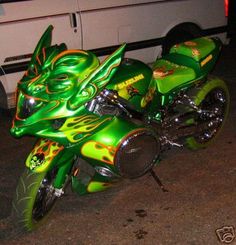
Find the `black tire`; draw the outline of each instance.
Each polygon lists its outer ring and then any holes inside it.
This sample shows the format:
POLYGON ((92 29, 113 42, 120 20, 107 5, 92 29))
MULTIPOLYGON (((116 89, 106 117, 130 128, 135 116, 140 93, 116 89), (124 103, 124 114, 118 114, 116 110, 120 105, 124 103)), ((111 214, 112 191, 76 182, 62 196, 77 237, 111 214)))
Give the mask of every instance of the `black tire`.
POLYGON ((190 120, 189 124, 195 123, 199 123, 210 122, 208 127, 202 132, 193 137, 188 137, 186 140, 186 146, 189 148, 194 150, 206 147, 213 142, 218 135, 226 121, 229 112, 230 98, 228 89, 224 81, 218 78, 212 78, 199 88, 192 91, 191 98, 198 107, 200 107, 203 111, 203 113, 200 113, 197 119, 190 120), (204 112, 204 110, 212 111, 217 115, 212 117, 206 115, 204 112))
POLYGON ((197 26, 193 24, 189 23, 190 24, 185 23, 187 24, 181 24, 173 29, 166 35, 162 48, 162 55, 164 55, 168 54, 172 46, 173 46, 176 44, 190 40, 198 37, 202 35, 202 33, 201 29, 197 26))
POLYGON ((20 178, 19 181, 13 201, 12 213, 17 229, 24 231, 30 231, 36 229, 44 220, 48 215, 54 206, 56 202, 57 198, 50 187, 54 180, 56 175, 57 170, 51 170, 50 172, 36 173, 31 172, 27 167, 20 178))
POLYGON ((176 44, 190 40, 194 38, 195 37, 191 34, 187 32, 183 31, 176 31, 167 36, 162 49, 162 55, 164 55, 168 54, 172 46, 174 46, 176 44))

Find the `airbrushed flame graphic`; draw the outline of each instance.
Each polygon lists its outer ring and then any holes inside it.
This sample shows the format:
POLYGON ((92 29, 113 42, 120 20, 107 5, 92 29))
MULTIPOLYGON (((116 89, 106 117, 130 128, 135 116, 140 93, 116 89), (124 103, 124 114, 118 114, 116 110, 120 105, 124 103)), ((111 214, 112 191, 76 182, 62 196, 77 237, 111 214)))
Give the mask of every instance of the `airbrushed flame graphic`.
POLYGON ((83 116, 74 117, 67 119, 65 123, 63 125, 59 130, 64 133, 69 141, 75 143, 80 141, 91 134, 91 133, 104 123, 111 120, 112 119, 111 117, 105 118, 101 118, 95 115, 81 115, 83 116))
POLYGON ((81 152, 83 156, 107 163, 108 164, 114 164, 114 157, 116 150, 117 149, 111 146, 107 146, 99 142, 93 141, 89 141, 82 146, 81 152))
POLYGON ((40 139, 37 143, 34 148, 29 155, 26 161, 26 166, 30 168, 33 171, 41 172, 45 170, 49 165, 50 163, 58 153, 64 149, 64 147, 55 142, 51 141, 47 139, 40 139))
POLYGON ((105 190, 112 186, 113 185, 112 183, 102 182, 93 181, 91 182, 90 182, 87 188, 87 191, 90 193, 101 191, 105 190))

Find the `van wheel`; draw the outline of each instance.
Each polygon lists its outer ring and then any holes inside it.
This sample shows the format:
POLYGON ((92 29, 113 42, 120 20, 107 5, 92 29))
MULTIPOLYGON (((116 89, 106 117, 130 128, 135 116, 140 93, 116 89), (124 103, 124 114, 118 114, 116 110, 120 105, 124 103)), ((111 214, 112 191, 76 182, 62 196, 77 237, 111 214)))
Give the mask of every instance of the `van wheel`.
POLYGON ((172 46, 173 46, 176 44, 190 40, 198 37, 201 36, 202 32, 200 28, 197 26, 193 24, 189 23, 190 24, 181 24, 170 31, 166 36, 164 42, 162 46, 162 55, 164 55, 168 54, 172 46))

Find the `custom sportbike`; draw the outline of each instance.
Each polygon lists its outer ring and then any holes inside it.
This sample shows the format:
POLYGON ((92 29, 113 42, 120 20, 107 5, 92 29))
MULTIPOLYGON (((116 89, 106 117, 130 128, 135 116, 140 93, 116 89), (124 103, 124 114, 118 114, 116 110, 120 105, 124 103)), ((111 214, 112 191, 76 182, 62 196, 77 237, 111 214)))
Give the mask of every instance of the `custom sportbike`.
POLYGON ((226 84, 220 78, 208 76, 216 61, 221 48, 221 43, 218 39, 202 37, 173 46, 168 54, 155 61, 152 68, 139 60, 124 58, 126 44, 122 45, 102 62, 91 51, 77 50, 67 50, 65 44, 51 45, 53 27, 49 26, 41 38, 32 56, 29 66, 22 79, 18 82, 17 93, 17 110, 10 133, 15 137, 27 135, 35 136, 38 140, 27 158, 25 170, 20 178, 13 201, 13 216, 17 225, 26 231, 35 229, 50 212, 57 200, 64 195, 66 187, 70 184, 73 191, 79 195, 87 194, 105 190, 125 178, 137 178, 147 173, 151 174, 162 189, 166 190, 153 169, 159 163, 162 152, 173 146, 185 146, 191 149, 197 149, 205 147, 215 139, 224 123, 229 109, 229 94, 226 84))

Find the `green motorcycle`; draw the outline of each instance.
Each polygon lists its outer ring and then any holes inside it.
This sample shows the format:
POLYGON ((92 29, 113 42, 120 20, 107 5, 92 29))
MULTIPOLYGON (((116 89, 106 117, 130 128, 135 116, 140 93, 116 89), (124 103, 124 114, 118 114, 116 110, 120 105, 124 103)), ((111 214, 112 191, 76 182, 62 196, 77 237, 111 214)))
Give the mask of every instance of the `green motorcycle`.
POLYGON ((19 181, 13 201, 13 215, 18 226, 26 231, 34 230, 49 214, 58 198, 62 197, 69 183, 73 191, 80 195, 106 190, 124 178, 137 178, 147 173, 151 174, 162 189, 166 190, 152 168, 160 161, 161 153, 172 146, 186 146, 191 149, 197 149, 205 147, 215 139, 223 125, 227 116, 229 108, 229 93, 226 85, 221 79, 207 76, 215 64, 222 45, 218 39, 202 37, 173 46, 168 54, 155 62, 152 68, 138 60, 124 58, 125 44, 120 46, 116 51, 101 63, 97 57, 90 51, 78 50, 67 50, 65 43, 51 46, 52 26, 49 26, 41 38, 32 56, 29 66, 22 79, 18 82, 17 93, 17 110, 10 133, 15 137, 26 135, 35 136, 38 140, 26 160, 26 168, 19 181))

